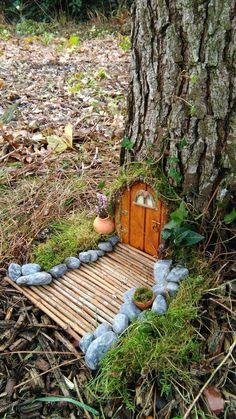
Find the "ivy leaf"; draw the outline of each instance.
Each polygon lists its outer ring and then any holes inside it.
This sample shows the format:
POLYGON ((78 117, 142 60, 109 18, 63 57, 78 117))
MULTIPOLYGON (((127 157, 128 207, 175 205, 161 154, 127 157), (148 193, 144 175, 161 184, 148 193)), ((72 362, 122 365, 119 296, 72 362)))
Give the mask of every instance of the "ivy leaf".
POLYGON ((178 208, 173 212, 170 215, 171 219, 179 223, 180 225, 186 218, 188 213, 186 209, 185 203, 182 201, 180 204, 179 208, 178 208))
POLYGON ((233 222, 236 218, 236 210, 234 209, 228 214, 226 214, 223 220, 225 224, 229 224, 233 222))
POLYGON ((161 237, 163 240, 167 240, 171 235, 171 230, 167 229, 164 228, 161 232, 161 237))
POLYGON ((121 145, 124 149, 125 148, 129 150, 132 150, 134 146, 134 144, 128 139, 130 138, 125 137, 124 138, 121 143, 121 145))
POLYGON ((74 34, 75 35, 71 35, 69 39, 67 41, 67 47, 69 47, 69 48, 73 46, 78 45, 80 44, 80 40, 79 36, 74 34))
POLYGON ((196 244, 204 239, 204 236, 194 231, 188 230, 187 229, 187 234, 185 234, 184 241, 185 242, 184 244, 188 246, 190 246, 196 244))

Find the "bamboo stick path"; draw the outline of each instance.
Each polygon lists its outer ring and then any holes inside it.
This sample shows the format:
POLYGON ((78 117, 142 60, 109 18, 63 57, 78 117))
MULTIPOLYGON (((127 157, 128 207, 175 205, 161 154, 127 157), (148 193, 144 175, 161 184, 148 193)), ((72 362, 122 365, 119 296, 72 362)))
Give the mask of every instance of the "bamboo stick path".
POLYGON ((147 285, 152 286, 153 282, 153 267, 155 258, 126 244, 117 244, 112 252, 107 254, 93 263, 87 264, 81 264, 79 269, 69 271, 62 277, 53 281, 50 285, 25 287, 19 286, 9 278, 7 278, 8 283, 25 295, 31 302, 45 313, 72 336, 76 339, 80 339, 85 333, 93 330, 99 323, 104 321, 110 323, 119 310, 120 305, 123 303, 122 296, 125 291, 134 286, 141 285, 147 285))

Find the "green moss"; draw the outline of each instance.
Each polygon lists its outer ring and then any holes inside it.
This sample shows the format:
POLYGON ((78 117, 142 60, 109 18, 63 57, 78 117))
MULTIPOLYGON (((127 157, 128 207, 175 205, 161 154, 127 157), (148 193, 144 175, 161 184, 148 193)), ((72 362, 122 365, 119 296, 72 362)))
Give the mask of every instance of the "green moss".
POLYGON ((140 302, 145 303, 149 301, 153 298, 153 292, 150 288, 146 287, 138 287, 135 292, 133 298, 134 301, 136 301, 140 302))
POLYGON ((76 255, 78 251, 85 250, 89 248, 96 248, 96 244, 99 238, 98 234, 93 231, 93 220, 89 219, 85 212, 53 224, 50 226, 53 232, 49 239, 44 243, 36 245, 33 250, 32 260, 41 265, 43 269, 48 270, 53 266, 62 262, 66 257, 76 255))
POLYGON ((177 378, 178 382, 184 381, 186 385, 191 382, 189 371, 189 364, 191 359, 197 359, 199 351, 198 335, 191 322, 198 314, 198 304, 200 299, 208 286, 208 279, 200 275, 198 276, 191 276, 182 282, 180 289, 175 299, 171 301, 167 313, 163 316, 159 316, 150 311, 144 320, 134 322, 129 328, 127 332, 119 341, 115 348, 111 349, 106 355, 102 362, 100 371, 95 379, 90 383, 89 388, 94 395, 102 401, 116 397, 120 398, 128 404, 130 403, 132 391, 136 382, 142 377, 161 377, 162 391, 170 387, 171 379, 173 377, 177 378))

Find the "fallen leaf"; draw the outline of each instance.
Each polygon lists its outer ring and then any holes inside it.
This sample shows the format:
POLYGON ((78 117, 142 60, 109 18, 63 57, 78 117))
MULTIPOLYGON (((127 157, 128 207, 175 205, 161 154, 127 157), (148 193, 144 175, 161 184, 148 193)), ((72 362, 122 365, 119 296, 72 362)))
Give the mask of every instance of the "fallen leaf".
POLYGON ((204 391, 204 396, 205 396, 209 407, 212 413, 217 414, 218 414, 224 411, 224 399, 222 398, 220 390, 217 387, 213 386, 208 386, 204 391))
POLYGON ((47 137, 47 141, 49 148, 53 151, 57 153, 61 153, 67 149, 69 147, 63 138, 56 135, 52 135, 47 137))
POLYGON ((62 137, 66 140, 65 141, 69 148, 73 148, 73 128, 71 124, 70 123, 66 125, 64 131, 64 137, 62 137))
POLYGON ((0 80, 0 89, 4 88, 5 83, 4 82, 1 78, 0 80))

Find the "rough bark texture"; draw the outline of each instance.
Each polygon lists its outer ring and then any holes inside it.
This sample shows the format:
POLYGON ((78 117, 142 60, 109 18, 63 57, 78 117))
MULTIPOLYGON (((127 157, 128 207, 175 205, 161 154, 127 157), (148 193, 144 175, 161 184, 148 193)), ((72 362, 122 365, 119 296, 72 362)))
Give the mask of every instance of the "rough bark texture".
POLYGON ((236 183, 236 145, 235 130, 236 126, 235 99, 236 84, 235 75, 235 12, 236 8, 234 0, 136 0, 133 10, 131 77, 128 105, 128 120, 125 134, 133 144, 133 149, 121 149, 121 164, 127 163, 131 160, 145 159, 150 149, 153 157, 159 161, 170 180, 178 183, 187 199, 194 202, 201 209, 209 199, 216 187, 220 185, 219 191, 224 188, 235 189, 236 183), (183 177, 178 180, 178 173, 183 177))

